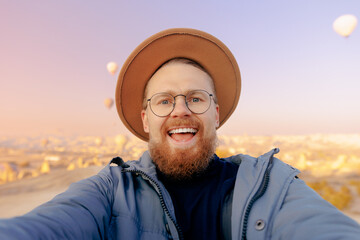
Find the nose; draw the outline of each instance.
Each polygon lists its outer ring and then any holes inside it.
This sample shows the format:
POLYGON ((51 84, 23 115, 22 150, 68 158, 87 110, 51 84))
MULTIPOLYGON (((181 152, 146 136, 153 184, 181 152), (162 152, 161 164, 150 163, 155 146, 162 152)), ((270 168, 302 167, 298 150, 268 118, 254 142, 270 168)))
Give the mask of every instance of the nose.
POLYGON ((170 115, 172 117, 182 117, 191 115, 191 111, 188 108, 185 101, 185 96, 179 95, 181 96, 177 96, 175 100, 175 106, 173 110, 170 115))

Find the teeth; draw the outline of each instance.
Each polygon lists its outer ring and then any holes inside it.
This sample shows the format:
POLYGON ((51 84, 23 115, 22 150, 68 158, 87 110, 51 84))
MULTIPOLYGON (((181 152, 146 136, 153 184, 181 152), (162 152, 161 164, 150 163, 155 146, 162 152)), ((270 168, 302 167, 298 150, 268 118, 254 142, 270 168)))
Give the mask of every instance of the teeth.
POLYGON ((196 129, 190 128, 177 128, 179 129, 174 129, 170 131, 169 130, 169 134, 180 133, 196 133, 197 131, 196 129))

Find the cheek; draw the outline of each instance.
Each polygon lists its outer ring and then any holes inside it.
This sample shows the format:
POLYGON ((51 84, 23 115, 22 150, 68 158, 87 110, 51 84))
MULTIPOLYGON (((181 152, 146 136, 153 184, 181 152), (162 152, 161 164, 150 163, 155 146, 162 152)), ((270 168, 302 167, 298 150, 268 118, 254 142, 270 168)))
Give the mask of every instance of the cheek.
POLYGON ((214 131, 216 131, 217 125, 215 117, 211 114, 212 115, 208 116, 205 118, 200 119, 203 125, 204 131, 205 131, 204 134, 206 135, 210 134, 214 131))
POLYGON ((155 119, 153 118, 149 118, 148 121, 149 131, 153 136, 157 136, 161 134, 162 128, 162 127, 164 124, 164 120, 159 118, 155 119))
POLYGON ((219 116, 216 110, 217 109, 213 109, 207 117, 207 121, 208 127, 210 127, 216 129, 218 127, 219 121, 219 116))

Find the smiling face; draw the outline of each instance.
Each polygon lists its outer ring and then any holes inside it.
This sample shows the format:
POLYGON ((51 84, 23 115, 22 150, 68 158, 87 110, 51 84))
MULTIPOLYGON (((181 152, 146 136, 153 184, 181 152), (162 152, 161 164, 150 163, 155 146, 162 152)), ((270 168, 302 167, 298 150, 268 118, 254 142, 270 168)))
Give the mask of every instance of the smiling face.
MULTIPOLYGON (((143 122, 144 131, 149 133, 149 148, 151 157, 161 172, 173 178, 180 179, 189 178, 199 172, 206 168, 215 150, 216 140, 216 129, 219 125, 219 107, 214 102, 212 97, 210 106, 208 110, 201 114, 194 114, 187 108, 184 96, 178 96, 175 101, 176 103, 174 110, 167 117, 160 117, 155 115, 148 106, 141 114, 143 122)), ((181 62, 170 62, 159 69, 148 82, 145 99, 151 98, 155 94, 163 92, 169 93, 173 96, 180 94, 185 95, 194 90, 204 90, 211 94, 215 94, 212 86, 212 81, 209 75, 202 70, 191 65, 181 62)))

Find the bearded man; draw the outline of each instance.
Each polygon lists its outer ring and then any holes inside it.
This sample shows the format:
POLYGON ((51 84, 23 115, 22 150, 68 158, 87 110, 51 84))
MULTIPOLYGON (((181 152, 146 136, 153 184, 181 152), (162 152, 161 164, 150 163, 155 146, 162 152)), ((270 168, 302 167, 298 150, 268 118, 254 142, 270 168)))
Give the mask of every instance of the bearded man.
POLYGON ((135 135, 148 143, 149 148, 139 160, 125 162, 118 156, 97 175, 71 185, 67 191, 23 216, 12 219, 0 220, 0 239, 359 239, 360 227, 356 222, 344 215, 309 188, 297 175, 299 171, 273 157, 279 150, 275 149, 257 158, 239 154, 223 160, 214 154, 217 140, 215 131, 225 123, 235 109, 240 95, 240 72, 234 56, 220 40, 207 33, 192 29, 169 29, 156 34, 147 39, 135 49, 124 64, 119 76, 116 92, 116 102, 119 115, 126 127, 135 135))
POLYGON ((151 78, 147 84, 145 92, 145 101, 144 110, 142 110, 142 118, 144 129, 150 135, 149 144, 150 155, 160 174, 163 174, 167 178, 181 181, 186 180, 191 180, 195 175, 200 174, 208 167, 209 163, 215 152, 216 134, 216 129, 219 125, 219 108, 217 104, 213 83, 209 74, 199 67, 195 67, 196 63, 186 59, 173 59, 163 65, 151 78), (164 109, 164 113, 156 112, 161 110, 164 109))

